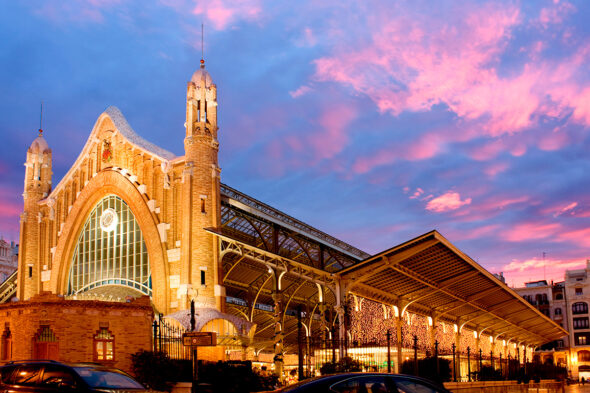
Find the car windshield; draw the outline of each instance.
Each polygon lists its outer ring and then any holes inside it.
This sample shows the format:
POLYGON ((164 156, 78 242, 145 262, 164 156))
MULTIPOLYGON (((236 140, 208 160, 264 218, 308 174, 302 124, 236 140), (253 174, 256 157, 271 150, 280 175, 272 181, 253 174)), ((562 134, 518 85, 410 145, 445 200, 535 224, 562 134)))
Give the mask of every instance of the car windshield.
POLYGON ((129 377, 119 372, 108 370, 98 369, 90 367, 74 367, 75 370, 90 387, 95 388, 124 389, 145 389, 143 386, 129 377))

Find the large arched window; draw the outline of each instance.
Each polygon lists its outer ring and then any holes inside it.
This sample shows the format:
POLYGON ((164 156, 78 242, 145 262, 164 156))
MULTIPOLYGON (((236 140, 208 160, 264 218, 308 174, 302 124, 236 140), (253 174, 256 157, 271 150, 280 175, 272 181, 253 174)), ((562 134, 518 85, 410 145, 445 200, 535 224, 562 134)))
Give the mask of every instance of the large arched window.
POLYGON ((151 295, 151 278, 148 254, 144 239, 136 219, 127 204, 119 196, 111 195, 101 200, 91 212, 79 236, 73 255, 72 263, 69 277, 68 294, 75 294, 87 291, 97 287, 108 285, 128 286, 146 295, 151 295))

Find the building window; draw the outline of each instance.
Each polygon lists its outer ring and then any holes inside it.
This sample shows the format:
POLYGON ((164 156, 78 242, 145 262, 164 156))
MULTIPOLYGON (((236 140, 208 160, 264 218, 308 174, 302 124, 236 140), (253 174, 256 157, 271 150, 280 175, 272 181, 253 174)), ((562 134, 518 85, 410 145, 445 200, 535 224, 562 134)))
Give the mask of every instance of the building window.
POLYGON ((563 295, 562 293, 558 293, 557 295, 556 293, 555 299, 557 300, 561 300, 563 299, 563 295))
POLYGON ((12 358, 12 337, 10 329, 8 325, 6 325, 5 329, 2 335, 2 339, 1 344, 2 344, 1 353, 1 360, 11 360, 12 358))
POLYGON ((206 285, 206 274, 204 270, 202 270, 200 271, 201 275, 201 285, 206 285))
POLYGON ((580 351, 578 351, 578 361, 583 362, 589 362, 590 360, 590 351, 584 350, 580 351))
POLYGON ((554 310, 554 314, 557 316, 558 315, 562 315, 562 311, 561 308, 557 308, 554 310))
POLYGON ((34 338, 33 359, 44 359, 59 360, 58 342, 57 338, 54 333, 49 326, 41 326, 34 338))
POLYGON ((87 291, 100 286, 113 285, 130 287, 146 295, 151 295, 152 288, 148 253, 142 232, 136 219, 130 208, 119 196, 109 195, 100 201, 90 213, 80 233, 73 255, 71 268, 69 273, 68 294, 75 294, 87 291))
POLYGON ((575 288, 575 295, 582 295, 583 293, 583 289, 581 288, 575 288))
POLYGON ((588 345, 589 341, 590 342, 588 339, 589 334, 587 333, 576 333, 574 336, 575 344, 578 345, 588 345))
POLYGON ((572 313, 575 314, 583 314, 588 313, 588 307, 587 303, 583 302, 577 302, 572 305, 572 313))
POLYGON ((573 318, 573 325, 574 329, 585 329, 589 328, 589 321, 588 317, 585 317, 581 318, 573 318))
POLYGON ((114 361, 115 356, 114 345, 114 337, 111 333, 107 328, 101 328, 98 332, 94 337, 94 361, 114 361))

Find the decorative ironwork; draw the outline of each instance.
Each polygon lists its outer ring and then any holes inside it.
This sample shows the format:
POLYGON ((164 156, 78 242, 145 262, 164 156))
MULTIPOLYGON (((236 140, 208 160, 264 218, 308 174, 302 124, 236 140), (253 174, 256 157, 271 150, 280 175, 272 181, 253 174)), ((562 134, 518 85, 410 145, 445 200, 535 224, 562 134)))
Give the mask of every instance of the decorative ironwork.
POLYGON ((184 328, 171 325, 163 320, 161 313, 158 318, 153 321, 153 350, 156 352, 163 352, 173 359, 183 359, 190 360, 191 358, 190 348, 183 345, 182 336, 186 331, 184 328))

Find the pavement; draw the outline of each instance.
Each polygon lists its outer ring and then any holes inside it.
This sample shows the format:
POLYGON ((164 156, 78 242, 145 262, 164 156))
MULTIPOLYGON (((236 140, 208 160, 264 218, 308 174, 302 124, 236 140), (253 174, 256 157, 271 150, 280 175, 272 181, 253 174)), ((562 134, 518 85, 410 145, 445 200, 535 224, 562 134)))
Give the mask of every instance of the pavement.
POLYGON ((567 384, 565 387, 565 392, 568 393, 590 393, 590 383, 586 383, 585 385, 579 384, 572 384, 568 386, 567 384))

